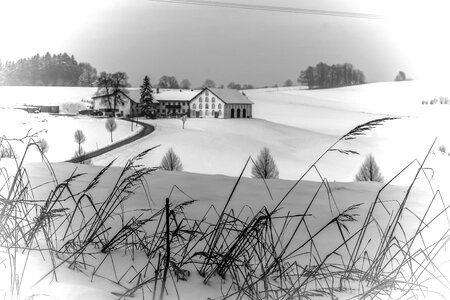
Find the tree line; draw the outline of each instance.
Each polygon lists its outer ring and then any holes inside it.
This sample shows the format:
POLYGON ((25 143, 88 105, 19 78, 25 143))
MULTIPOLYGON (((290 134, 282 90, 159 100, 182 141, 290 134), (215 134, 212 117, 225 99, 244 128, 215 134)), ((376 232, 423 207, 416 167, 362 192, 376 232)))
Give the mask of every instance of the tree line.
POLYGON ((364 73, 360 70, 354 69, 353 65, 349 63, 328 65, 320 61, 315 67, 309 66, 306 70, 302 70, 298 79, 298 82, 304 85, 307 85, 309 89, 316 88, 329 88, 338 87, 361 84, 365 83, 365 78, 364 73))
POLYGON ((7 61, 3 64, 0 60, 0 85, 35 86, 93 86, 97 78, 97 70, 88 63, 78 62, 73 55, 69 56, 67 53, 51 54, 47 52, 43 57, 38 54, 30 58, 19 59, 17 62, 11 61, 7 61))
MULTIPOLYGON (((183 79, 179 84, 175 76, 163 75, 159 80, 157 87, 161 88, 174 89, 190 89, 192 86, 191 82, 187 79, 183 79)), ((228 89, 235 89, 239 90, 248 89, 252 89, 255 87, 250 84, 242 84, 236 83, 232 81, 227 86, 228 89)), ((214 80, 210 79, 206 79, 204 83, 196 89, 206 88, 204 87, 211 88, 218 88, 223 89, 226 87, 223 85, 217 85, 214 80)))

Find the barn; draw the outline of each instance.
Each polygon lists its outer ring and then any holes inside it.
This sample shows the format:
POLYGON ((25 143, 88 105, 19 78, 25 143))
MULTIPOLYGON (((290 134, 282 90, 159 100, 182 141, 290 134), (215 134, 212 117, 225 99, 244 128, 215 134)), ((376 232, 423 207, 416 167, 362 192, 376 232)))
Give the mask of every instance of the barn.
POLYGON ((189 101, 190 115, 191 118, 252 118, 252 108, 253 102, 248 99, 243 93, 237 90, 231 89, 204 88, 194 97, 189 101))

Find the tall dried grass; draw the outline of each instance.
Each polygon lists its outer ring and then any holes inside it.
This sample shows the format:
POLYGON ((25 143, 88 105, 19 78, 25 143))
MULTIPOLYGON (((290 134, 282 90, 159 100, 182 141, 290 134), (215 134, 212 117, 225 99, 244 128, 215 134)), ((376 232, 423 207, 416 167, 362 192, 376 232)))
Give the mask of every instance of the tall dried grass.
MULTIPOLYGON (((149 198, 147 178, 156 169, 139 165, 140 161, 152 148, 131 159, 122 170, 106 196, 102 198, 94 197, 96 189, 112 163, 105 167, 80 191, 72 191, 72 184, 86 174, 75 173, 60 183, 43 153, 43 158, 53 179, 53 186, 46 199, 35 199, 32 186, 22 161, 16 161, 16 171, 10 175, 6 169, 0 170, 4 183, 0 190, 0 238, 2 255, 8 262, 10 275, 9 290, 5 297, 20 298, 22 278, 27 270, 26 262, 20 269, 16 258, 19 251, 27 257, 35 251, 49 258, 53 268, 40 279, 58 280, 58 269, 64 266, 85 272, 93 278, 103 277, 116 284, 123 292, 112 292, 119 300, 139 295, 144 299, 162 299, 170 292, 178 294, 177 281, 188 280, 192 272, 198 272, 205 283, 219 280, 223 286, 216 299, 310 299, 324 296, 336 299, 345 295, 360 299, 397 295, 407 298, 426 293, 426 285, 429 280, 437 281, 448 288, 449 282, 442 275, 437 262, 449 238, 448 206, 439 191, 435 191, 426 171, 426 162, 432 147, 421 162, 413 161, 382 187, 371 204, 362 222, 358 222, 363 202, 341 208, 334 194, 334 188, 320 172, 316 164, 329 152, 336 151, 346 154, 356 154, 356 151, 337 148, 339 141, 354 139, 394 118, 382 118, 355 127, 326 150, 277 202, 268 184, 264 181, 268 197, 273 200, 271 207, 250 208, 245 206, 239 211, 229 208, 245 171, 254 160, 248 159, 223 207, 210 206, 200 219, 192 219, 186 212, 186 208, 195 203, 195 199, 177 186, 172 187, 164 207, 159 207, 149 198), (287 211, 281 206, 290 195, 303 192, 295 188, 309 172, 315 172, 321 180, 303 212, 287 211), (420 176, 428 181, 433 195, 429 200, 426 212, 414 212, 408 205, 412 190, 420 176), (384 194, 393 181, 411 168, 417 169, 402 199, 384 200, 384 194), (148 204, 146 209, 127 211, 127 204, 138 189, 144 189, 148 204), (140 254, 146 255, 145 262, 133 263, 125 270, 119 269, 116 252, 128 254, 133 260, 140 254), (314 206, 324 192, 328 201, 329 213, 318 216, 312 216, 314 206), (431 239, 425 235, 443 220, 447 222, 448 227, 442 229, 431 239), (322 248, 321 241, 329 235, 336 236, 327 252, 322 248), (171 201, 173 192, 183 196, 185 201, 171 201), (410 215, 415 222, 404 224, 405 215, 410 215)), ((37 145, 31 135, 26 149, 37 145)))

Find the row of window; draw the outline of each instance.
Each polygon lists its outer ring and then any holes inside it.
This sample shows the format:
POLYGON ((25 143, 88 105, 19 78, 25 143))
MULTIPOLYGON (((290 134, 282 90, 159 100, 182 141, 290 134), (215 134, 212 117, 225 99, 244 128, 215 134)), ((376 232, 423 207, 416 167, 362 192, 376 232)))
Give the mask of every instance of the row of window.
POLYGON ((188 102, 182 101, 184 102, 161 102, 162 105, 167 105, 165 106, 172 105, 188 105, 188 102))
MULTIPOLYGON (((204 112, 205 116, 214 116, 216 112, 215 111, 211 111, 211 112, 207 110, 207 111, 204 112)), ((198 116, 201 117, 203 116, 203 112, 202 111, 198 111, 198 116)), ((222 116, 222 111, 220 110, 218 111, 217 112, 218 116, 222 116)))
MULTIPOLYGON (((205 98, 205 102, 209 102, 209 98, 207 95, 205 98)), ((203 99, 200 95, 199 100, 200 103, 201 101, 202 103, 203 99)), ((215 102, 215 97, 212 97, 211 101, 214 102, 215 102)))
MULTIPOLYGON (((198 108, 200 109, 204 108, 203 107, 202 103, 199 103, 198 108)), ((192 109, 196 109, 197 107, 195 103, 192 104, 192 109)), ((220 102, 217 107, 218 107, 219 110, 222 109, 222 105, 220 102)), ((209 109, 209 104, 207 103, 205 103, 205 109, 209 109)), ((215 109, 215 105, 213 102, 211 105, 211 109, 215 109)))
MULTIPOLYGON (((168 110, 164 109, 158 109, 158 111, 157 109, 158 113, 170 113, 174 111, 175 110, 169 109, 171 110, 167 109, 168 110)), ((186 113, 187 111, 187 109, 183 109, 179 111, 181 111, 181 113, 186 113)))

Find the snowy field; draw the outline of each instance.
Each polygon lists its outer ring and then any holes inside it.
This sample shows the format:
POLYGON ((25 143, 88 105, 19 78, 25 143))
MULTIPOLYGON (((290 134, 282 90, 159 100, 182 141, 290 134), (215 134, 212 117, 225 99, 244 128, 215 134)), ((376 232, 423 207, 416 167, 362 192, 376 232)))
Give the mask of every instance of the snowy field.
MULTIPOLYGON (((24 137, 27 133, 39 133, 35 139, 44 138, 48 143, 49 149, 46 155, 50 162, 58 162, 71 159, 77 149, 77 145, 74 140, 74 134, 76 130, 83 130, 87 140, 81 145, 86 152, 93 151, 111 144, 110 135, 104 127, 105 119, 99 118, 93 118, 85 116, 65 115, 58 116, 45 113, 35 114, 30 114, 22 110, 13 108, 25 105, 56 105, 60 107, 60 113, 76 114, 79 110, 88 108, 91 96, 96 92, 98 88, 80 87, 45 87, 23 86, 0 86, 0 135, 15 139, 24 137)), ((113 133, 114 142, 121 140, 136 133, 141 127, 133 125, 133 132, 129 122, 117 120, 117 128, 113 133)), ((26 161, 41 161, 41 157, 37 150, 33 149, 26 156, 26 161)), ((14 149, 20 157, 23 152, 25 144, 13 142, 14 149)))
MULTIPOLYGON (((0 135, 9 138, 21 138, 26 136, 28 132, 31 134, 36 133, 35 142, 41 138, 45 139, 49 145, 49 149, 46 155, 49 161, 54 162, 59 162, 71 159, 78 148, 77 144, 74 140, 74 134, 76 130, 82 130, 86 137, 86 141, 81 145, 86 152, 93 151, 111 144, 110 134, 105 128, 105 118, 95 118, 84 116, 64 116, 52 115, 45 113, 31 114, 19 109, 0 109, 0 135)), ((131 131, 131 122, 116 119, 117 128, 113 133, 113 141, 116 142, 137 133, 141 129, 139 125, 133 125, 133 131, 131 131)), ((41 161, 42 159, 39 152, 33 146, 25 157, 26 161, 41 161)), ((17 154, 21 157, 27 143, 17 142, 12 141, 11 144, 17 154)))
POLYGON ((0 107, 11 107, 20 106, 25 104, 30 105, 59 105, 61 106, 66 103, 79 103, 83 100, 90 100, 93 94, 97 91, 97 87, 57 87, 35 86, 0 86, 0 95, 1 103, 0 107))
MULTIPOLYGON (((144 185, 135 188, 101 228, 108 231, 106 240, 113 238, 123 225, 132 218, 149 219, 163 204, 167 196, 173 205, 196 200, 183 208, 185 227, 192 219, 201 221, 212 204, 219 213, 224 206, 248 157, 256 157, 261 147, 268 146, 280 171, 280 180, 268 180, 267 185, 261 180, 245 178, 238 184, 228 207, 245 222, 265 206, 270 211, 288 194, 277 213, 281 218, 274 226, 282 226, 285 214, 302 215, 308 208, 307 228, 302 224, 288 248, 292 251, 318 230, 316 241, 295 252, 288 262, 296 261, 301 265, 311 264, 311 257, 306 258, 305 253, 314 253, 314 260, 321 261, 342 242, 337 227, 327 227, 327 223, 351 205, 361 204, 355 215, 356 221, 348 222, 347 238, 358 230, 382 186, 378 183, 356 183, 352 181, 366 154, 373 153, 386 180, 390 179, 417 157, 421 163, 436 136, 438 140, 414 186, 409 192, 406 186, 412 182, 419 162, 395 179, 380 195, 381 205, 373 212, 377 223, 368 229, 367 254, 371 259, 381 240, 379 233, 386 229, 401 201, 408 194, 407 208, 400 219, 402 225, 396 236, 400 241, 413 234, 425 213, 425 222, 430 222, 437 215, 436 221, 423 228, 424 232, 408 249, 413 252, 435 242, 436 247, 427 248, 427 256, 433 256, 436 248, 445 249, 444 242, 448 239, 446 209, 450 193, 448 186, 450 157, 437 151, 440 144, 450 148, 449 120, 450 105, 422 106, 421 101, 447 95, 445 89, 426 89, 420 82, 381 83, 327 90, 301 90, 294 88, 250 90, 245 92, 254 103, 254 119, 214 120, 188 119, 183 130, 181 120, 142 120, 155 126, 156 130, 149 136, 94 159, 92 166, 57 163, 52 166, 60 183, 77 168, 77 172, 86 174, 78 178, 70 185, 71 193, 84 190, 98 172, 114 158, 115 163, 88 194, 94 201, 98 212, 102 203, 106 203, 123 167, 131 157, 153 146, 161 145, 146 155, 139 163, 149 167, 158 166, 166 150, 171 147, 180 156, 185 172, 155 171, 145 177, 144 185), (401 119, 389 121, 356 139, 338 143, 334 148, 357 151, 362 155, 347 155, 332 151, 317 163, 320 174, 328 179, 330 186, 322 186, 319 175, 313 169, 297 187, 295 182, 329 146, 354 127, 362 123, 387 116, 402 116, 401 119), (442 189, 443 200, 438 196, 427 211, 437 187, 442 189), (427 179, 432 178, 433 190, 428 186, 427 179), (315 199, 309 210, 307 205, 311 199, 315 199)), ((140 277, 149 260, 139 251, 132 260, 129 250, 125 253, 123 248, 107 254, 98 251, 103 242, 99 241, 95 246, 89 246, 86 256, 77 258, 77 271, 68 270, 66 262, 57 269, 58 283, 50 276, 33 286, 43 276, 52 269, 49 255, 31 252, 25 273, 20 267, 27 259, 27 251, 15 254, 18 266, 17 276, 21 278, 21 297, 68 299, 116 299, 129 288, 154 275, 152 267, 146 277, 140 277)), ((230 286, 230 274, 223 280, 214 275, 206 285, 196 269, 200 264, 195 261, 183 266, 180 251, 174 252, 173 263, 191 271, 187 281, 168 278, 166 299, 194 299, 221 298, 230 286)), ((41 163, 26 163, 35 199, 46 199, 54 184, 40 185, 52 179, 49 170, 41 163)), ((440 271, 430 266, 422 273, 417 283, 430 284, 435 288, 436 280, 426 281, 430 276, 449 276, 446 252, 440 252, 433 262, 442 267, 440 271)), ((89 224, 89 217, 93 212, 92 206, 85 197, 82 204, 83 214, 75 214, 69 231, 76 233, 79 227, 89 224)), ((87 141, 95 141, 101 136, 109 139, 103 124, 93 123, 86 130, 87 141)), ((330 289, 335 297, 344 300, 364 293, 361 286, 354 287, 345 289, 330 289)), ((159 293, 161 282, 152 282, 131 297, 150 299, 155 284, 159 293)), ((449 291, 436 288, 442 295, 427 291, 418 292, 419 299, 445 299, 449 291)), ((0 282, 9 282, 11 256, 5 253, 5 263, 0 282)), ((348 251, 342 246, 338 255, 329 258, 333 264, 348 259, 348 251)), ((157 219, 140 226, 139 236, 154 231, 157 219)), ((292 218, 285 229, 284 244, 294 231, 297 220, 292 218)), ((63 201, 64 215, 77 211, 73 200, 63 201)), ((424 257, 419 252, 411 262, 419 270, 424 257)), ((34 245, 44 245, 44 236, 40 230, 34 245)), ((219 216, 211 209, 207 221, 214 223, 219 216)), ((74 152, 73 129, 66 143, 74 152)), ((61 254, 56 263, 74 258, 68 254, 61 254)), ((69 240, 61 239, 53 245, 58 249, 69 240)), ((0 292, 8 298, 8 283, 0 292)), ((87 119, 75 119, 78 124, 88 124, 87 119)), ((31 118, 40 118, 44 114, 26 115, 31 118)), ((243 175, 250 178, 250 165, 243 175)), ((34 123, 59 124, 40 120, 34 123)), ((152 266, 156 264, 158 257, 153 255, 152 266)), ((277 244, 274 249, 262 252, 279 251, 277 244)), ((0 190, 3 197, 8 188, 0 190)), ((379 294, 379 298, 384 299, 388 296, 379 294)), ((355 246, 353 240, 347 246, 355 246)), ((401 295, 393 294, 395 300, 401 295)), ((272 284, 279 284, 275 278, 272 284)))

